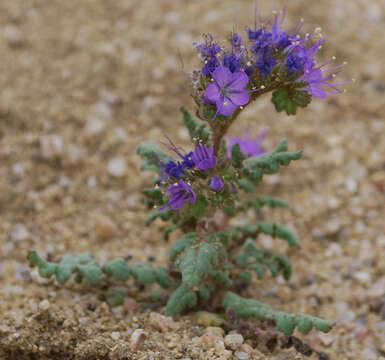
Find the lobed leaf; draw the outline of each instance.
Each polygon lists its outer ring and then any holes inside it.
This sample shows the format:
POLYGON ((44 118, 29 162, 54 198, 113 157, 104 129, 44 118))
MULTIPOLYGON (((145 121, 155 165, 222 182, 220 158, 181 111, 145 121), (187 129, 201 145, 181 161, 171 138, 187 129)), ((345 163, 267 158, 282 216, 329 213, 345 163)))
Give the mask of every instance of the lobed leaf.
POLYGON ((225 296, 223 302, 224 309, 232 309, 237 317, 246 318, 255 317, 260 320, 274 320, 278 330, 288 336, 292 334, 296 326, 300 332, 307 334, 313 327, 320 331, 327 333, 331 330, 334 325, 334 322, 303 314, 295 315, 273 310, 267 305, 256 300, 243 298, 232 292, 228 292, 225 296))
POLYGON ((204 124, 199 124, 191 114, 183 107, 181 109, 183 116, 183 122, 185 126, 188 130, 191 140, 194 144, 197 141, 201 140, 203 143, 207 144, 211 135, 204 124))

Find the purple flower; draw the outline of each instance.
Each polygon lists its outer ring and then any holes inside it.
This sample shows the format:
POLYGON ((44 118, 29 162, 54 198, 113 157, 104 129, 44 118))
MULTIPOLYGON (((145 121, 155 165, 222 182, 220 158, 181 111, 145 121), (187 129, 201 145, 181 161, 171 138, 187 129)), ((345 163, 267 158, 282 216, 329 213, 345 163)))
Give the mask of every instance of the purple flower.
POLYGON ((206 101, 209 103, 215 103, 217 107, 217 114, 227 116, 231 116, 238 107, 245 105, 249 102, 249 95, 246 89, 249 79, 244 71, 240 71, 233 73, 226 67, 220 66, 213 72, 212 77, 214 82, 208 85, 204 96, 206 101))
POLYGON ((184 207, 187 203, 194 204, 196 201, 196 195, 192 188, 186 183, 182 180, 179 180, 178 182, 170 186, 167 191, 170 196, 170 201, 169 199, 168 206, 173 210, 178 210, 184 207))
POLYGON ((217 160, 216 156, 214 154, 213 147, 207 147, 204 145, 197 145, 193 153, 192 154, 192 159, 197 169, 201 171, 205 171, 205 172, 213 168, 215 168, 217 160))
POLYGON ((276 66, 277 62, 274 57, 273 54, 273 50, 269 48, 266 48, 262 53, 257 60, 257 67, 261 76, 265 78, 269 75, 272 69, 276 66))
POLYGON ((285 65, 288 71, 289 76, 290 75, 294 75, 299 73, 303 71, 307 60, 303 53, 298 54, 298 55, 291 53, 287 56, 287 57, 285 65))
POLYGON ((234 54, 229 54, 231 55, 226 55, 223 59, 223 65, 229 69, 232 73, 237 72, 239 72, 241 69, 242 62, 240 57, 234 54))
POLYGON ((311 94, 313 98, 326 99, 328 94, 338 94, 343 93, 343 90, 339 89, 338 86, 342 86, 344 83, 329 83, 333 79, 333 75, 340 70, 342 66, 337 67, 328 69, 324 74, 322 71, 322 67, 317 67, 306 71, 304 75, 299 80, 304 81, 307 83, 307 91, 311 94))
POLYGON ((187 168, 191 169, 195 166, 194 162, 192 158, 192 152, 190 152, 188 153, 182 157, 183 161, 182 164, 183 168, 187 168))
POLYGON ((281 26, 284 21, 285 17, 285 11, 281 20, 280 22, 279 19, 279 14, 277 13, 275 14, 275 18, 274 23, 272 27, 272 41, 278 49, 284 49, 290 45, 291 45, 291 39, 289 35, 283 30, 281 26))
POLYGON ((219 59, 218 61, 217 55, 221 52, 221 48, 218 44, 214 43, 211 36, 208 36, 205 43, 202 43, 196 46, 198 51, 202 57, 205 64, 202 69, 202 73, 205 77, 209 77, 220 64, 219 59))
POLYGON ((212 176, 209 183, 210 189, 216 192, 218 192, 222 190, 224 185, 224 183, 220 176, 212 176))
POLYGON ((242 43, 242 38, 239 34, 235 33, 232 35, 231 42, 231 43, 234 48, 238 48, 241 47, 242 43))
POLYGON ((170 177, 172 177, 176 179, 180 179, 184 174, 184 169, 181 163, 170 160, 170 161, 165 164, 164 167, 164 172, 170 177))
POLYGON ((242 137, 235 137, 227 139, 227 154, 228 158, 231 158, 231 151, 233 146, 237 144, 239 145, 242 152, 246 157, 257 156, 263 155, 266 151, 262 146, 262 144, 266 138, 268 134, 268 130, 266 128, 256 139, 252 139, 246 135, 242 137))

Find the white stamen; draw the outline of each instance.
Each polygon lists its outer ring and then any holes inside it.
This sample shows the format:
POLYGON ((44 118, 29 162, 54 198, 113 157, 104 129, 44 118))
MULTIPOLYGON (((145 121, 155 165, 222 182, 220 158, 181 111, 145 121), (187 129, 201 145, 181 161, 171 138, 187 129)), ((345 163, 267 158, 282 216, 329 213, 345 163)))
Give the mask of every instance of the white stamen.
POLYGON ((264 89, 267 88, 263 85, 262 84, 260 88, 262 89, 264 89))
POLYGON ((332 60, 336 60, 336 56, 332 56, 332 60))

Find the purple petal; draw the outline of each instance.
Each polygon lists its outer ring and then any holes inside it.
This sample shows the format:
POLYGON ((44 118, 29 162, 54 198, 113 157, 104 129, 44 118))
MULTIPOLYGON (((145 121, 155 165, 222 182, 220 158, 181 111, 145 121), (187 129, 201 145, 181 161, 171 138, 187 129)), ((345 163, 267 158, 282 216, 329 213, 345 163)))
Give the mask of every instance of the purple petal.
POLYGON ((313 98, 326 99, 327 97, 327 92, 324 90, 318 85, 314 84, 315 85, 310 84, 309 87, 309 91, 311 94, 313 98))
POLYGON ((215 81, 219 88, 222 88, 226 86, 232 79, 233 74, 231 72, 228 68, 221 66, 217 68, 216 68, 212 75, 212 77, 215 81))
POLYGON ((247 85, 249 81, 249 79, 245 72, 241 71, 237 72, 232 75, 231 83, 229 85, 230 88, 234 91, 240 91, 244 90, 247 85))
POLYGON ((239 106, 246 105, 249 101, 249 93, 248 95, 247 91, 242 91, 240 92, 235 92, 230 95, 230 99, 232 103, 239 106))
POLYGON ((238 106, 231 102, 230 99, 224 98, 224 100, 220 99, 220 100, 216 102, 218 114, 226 116, 231 116, 238 107, 238 106))
POLYGON ((207 86, 204 97, 205 97, 205 99, 211 103, 215 103, 218 99, 220 97, 218 85, 216 83, 212 83, 207 86))

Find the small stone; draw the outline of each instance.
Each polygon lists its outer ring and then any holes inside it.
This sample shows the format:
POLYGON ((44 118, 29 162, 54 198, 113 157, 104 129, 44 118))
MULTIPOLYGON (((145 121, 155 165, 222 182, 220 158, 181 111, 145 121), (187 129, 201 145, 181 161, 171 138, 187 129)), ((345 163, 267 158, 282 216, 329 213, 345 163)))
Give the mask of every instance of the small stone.
POLYGON ((323 345, 327 347, 331 345, 332 344, 334 340, 334 336, 332 334, 328 334, 320 333, 319 332, 318 337, 323 345))
POLYGON ((44 311, 48 310, 49 309, 51 305, 49 301, 46 299, 44 300, 42 300, 39 304, 39 310, 44 311))
POLYGON ((64 142, 62 137, 58 135, 45 135, 40 138, 40 145, 41 155, 44 159, 48 160, 52 160, 61 158, 63 154, 64 150, 64 142))
POLYGON ((170 317, 165 316, 155 312, 151 312, 149 316, 149 322, 151 326, 155 329, 160 331, 161 332, 167 332, 172 330, 176 330, 178 327, 177 323, 170 317))
POLYGON ((208 349, 213 348, 215 347, 218 341, 223 341, 223 334, 224 332, 222 328, 216 327, 210 327, 206 328, 205 332, 201 338, 201 342, 203 347, 208 350, 208 349))
POLYGON ((366 284, 370 284, 371 280, 371 276, 370 273, 363 271, 359 271, 352 274, 353 278, 358 282, 364 285, 366 284))
POLYGON ((119 229, 115 223, 110 219, 106 217, 101 217, 99 218, 98 218, 95 225, 98 236, 102 239, 105 240, 113 238, 119 235, 120 233, 119 229))
POLYGON ((15 26, 10 25, 10 26, 5 27, 3 30, 3 36, 4 38, 8 43, 10 47, 17 48, 23 46, 25 42, 23 35, 23 34, 20 29, 19 29, 15 26))
POLYGON ((340 257, 343 253, 343 251, 340 245, 336 243, 331 243, 328 248, 325 252, 325 256, 329 258, 336 258, 340 257))
POLYGON ((120 339, 120 333, 116 331, 115 331, 110 334, 110 335, 112 339, 116 341, 120 339))
POLYGON ((108 172, 111 176, 119 178, 124 176, 125 175, 127 171, 127 167, 126 162, 124 158, 117 157, 110 160, 109 161, 107 167, 108 172))
POLYGON ((91 113, 95 115, 97 117, 102 119, 109 120, 112 116, 112 111, 110 106, 108 102, 104 101, 101 100, 92 105, 90 111, 91 109, 91 113))
POLYGON ((105 122, 103 119, 96 117, 90 117, 87 122, 86 128, 85 130, 87 135, 92 136, 98 135, 102 133, 105 128, 105 122))
POLYGON ((255 350, 248 344, 245 343, 243 344, 239 347, 239 351, 246 353, 251 356, 255 353, 255 350))
POLYGON ((224 323, 224 320, 219 315, 205 311, 198 311, 196 314, 196 320, 197 324, 206 327, 214 326, 212 327, 218 327, 224 323))
POLYGON ((235 355, 235 357, 239 360, 248 360, 250 359, 250 355, 248 353, 240 351, 236 351, 234 355, 235 355))
POLYGON ((361 351, 360 355, 360 359, 363 360, 376 360, 378 359, 376 351, 370 348, 365 348, 365 349, 361 351))
POLYGON ((138 305, 136 301, 132 298, 127 297, 127 298, 124 299, 123 308, 124 312, 127 314, 132 313, 136 310, 138 305))
POLYGON ((132 351, 137 351, 142 345, 144 341, 147 337, 148 336, 146 332, 142 329, 138 328, 140 329, 136 329, 132 334, 130 339, 130 343, 132 351))
POLYGON ((30 238, 30 234, 26 227, 22 224, 18 224, 11 230, 11 234, 10 235, 12 240, 18 242, 20 242, 28 240, 30 238))
POLYGON ((226 336, 224 341, 226 346, 227 347, 233 350, 236 350, 243 344, 244 340, 243 336, 241 334, 233 333, 235 334, 230 334, 226 336))
POLYGON ((357 190, 357 184, 356 180, 352 179, 353 178, 348 178, 345 183, 346 190, 351 193, 355 193, 357 190))

